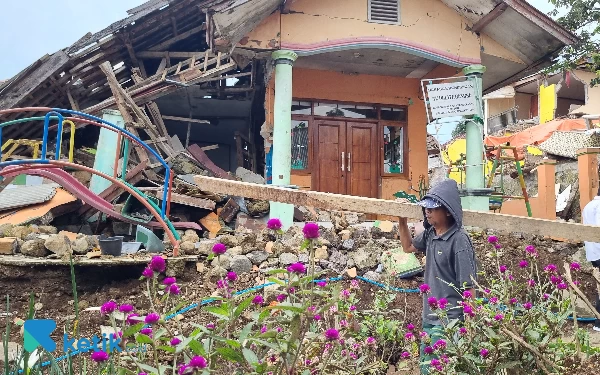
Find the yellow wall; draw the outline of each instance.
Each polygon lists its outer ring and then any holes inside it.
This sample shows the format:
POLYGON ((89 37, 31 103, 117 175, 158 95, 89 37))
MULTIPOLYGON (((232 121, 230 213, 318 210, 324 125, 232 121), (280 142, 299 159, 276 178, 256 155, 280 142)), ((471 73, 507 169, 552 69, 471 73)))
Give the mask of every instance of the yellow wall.
POLYGON ((541 85, 539 88, 540 112, 540 125, 550 121, 554 119, 555 112, 557 103, 556 91, 556 85, 552 85, 546 86, 541 85))

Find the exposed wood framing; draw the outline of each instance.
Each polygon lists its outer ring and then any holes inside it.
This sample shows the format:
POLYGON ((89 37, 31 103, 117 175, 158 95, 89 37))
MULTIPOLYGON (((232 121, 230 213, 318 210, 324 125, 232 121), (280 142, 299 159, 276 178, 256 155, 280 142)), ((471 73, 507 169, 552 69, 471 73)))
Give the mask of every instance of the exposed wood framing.
POLYGON ((189 122, 206 124, 210 124, 210 121, 206 120, 202 120, 198 119, 188 118, 173 116, 168 116, 164 115, 161 117, 165 120, 168 120, 185 122, 189 122))
POLYGON ((202 25, 194 28, 186 32, 182 33, 167 40, 149 49, 149 51, 161 51, 180 41, 185 39, 206 29, 206 25, 202 23, 202 25))
POLYGON ((479 33, 484 30, 485 27, 500 16, 509 7, 503 0, 491 11, 474 24, 470 31, 477 33, 479 33))
MULTIPOLYGON (((417 219, 422 219, 422 208, 418 205, 388 200, 342 195, 310 191, 303 191, 271 186, 254 184, 202 176, 195 176, 194 181, 198 188, 205 191, 271 201, 331 210, 339 210, 417 219)), ((463 223, 468 226, 510 232, 516 231, 536 235, 562 238, 579 242, 585 241, 600 242, 600 227, 525 217, 465 210, 463 223)))
POLYGON ((208 157, 205 153, 197 144, 192 144, 187 149, 194 159, 198 161, 205 169, 210 171, 214 175, 223 179, 228 179, 232 180, 235 179, 225 171, 213 163, 208 157))
POLYGON ((163 52, 149 51, 142 51, 136 54, 139 58, 150 59, 154 58, 158 59, 162 59, 168 56, 171 58, 191 58, 204 55, 205 51, 197 52, 175 52, 167 51, 163 52))

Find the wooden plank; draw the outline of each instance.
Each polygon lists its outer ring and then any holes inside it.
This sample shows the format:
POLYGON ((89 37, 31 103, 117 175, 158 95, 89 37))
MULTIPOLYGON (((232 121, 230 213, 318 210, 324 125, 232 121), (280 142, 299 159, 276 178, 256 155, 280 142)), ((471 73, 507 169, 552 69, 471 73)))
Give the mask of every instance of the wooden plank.
POLYGON ((182 33, 159 44, 149 49, 149 51, 160 51, 164 50, 170 46, 193 35, 198 33, 206 29, 206 25, 202 23, 202 25, 194 28, 186 32, 182 33))
MULTIPOLYGON (((194 182, 199 188, 204 191, 271 201, 331 210, 358 212, 416 219, 423 219, 422 209, 418 205, 388 200, 333 194, 311 191, 302 191, 266 185, 261 185, 201 176, 194 176, 194 182)), ((526 233, 534 235, 559 237, 578 242, 585 241, 600 242, 600 227, 517 216, 468 210, 464 210, 463 225, 501 231, 526 233)))
POLYGON ((189 122, 206 124, 210 124, 210 121, 206 120, 201 120, 197 119, 180 117, 174 116, 167 116, 163 115, 162 118, 165 120, 171 120, 176 121, 189 122))
POLYGON ((505 2, 501 2, 491 11, 474 24, 471 30, 476 33, 480 33, 485 27, 500 16, 509 7, 505 2))
MULTIPOLYGON (((134 257, 122 256, 120 257, 113 257, 101 259, 89 259, 86 257, 73 257, 73 264, 76 266, 108 266, 131 265, 140 265, 147 264, 151 259, 150 255, 146 257, 138 256, 134 257)), ((36 266, 69 266, 70 262, 67 260, 57 259, 37 258, 27 257, 19 255, 13 255, 9 256, 0 256, 0 265, 13 266, 21 266, 25 267, 36 266)), ((198 256, 183 256, 175 258, 183 260, 186 262, 194 262, 198 261, 198 256)))
POLYGON ((187 148, 188 151, 192 156, 195 159, 206 169, 210 171, 214 175, 223 179, 228 179, 233 180, 235 179, 225 171, 213 163, 203 150, 195 143, 187 148))
POLYGON ((140 58, 145 58, 149 59, 156 58, 156 59, 161 58, 165 58, 166 54, 172 58, 194 58, 202 55, 206 52, 202 51, 198 52, 175 52, 167 51, 169 52, 155 51, 142 51, 136 54, 140 58))
MULTIPOLYGON (((171 192, 171 202, 188 206, 204 209, 210 210, 214 210, 216 206, 215 202, 211 200, 200 198, 196 198, 185 195, 171 192)), ((156 190, 152 190, 150 193, 160 200, 162 200, 163 195, 164 191, 162 188, 157 188, 156 190)))

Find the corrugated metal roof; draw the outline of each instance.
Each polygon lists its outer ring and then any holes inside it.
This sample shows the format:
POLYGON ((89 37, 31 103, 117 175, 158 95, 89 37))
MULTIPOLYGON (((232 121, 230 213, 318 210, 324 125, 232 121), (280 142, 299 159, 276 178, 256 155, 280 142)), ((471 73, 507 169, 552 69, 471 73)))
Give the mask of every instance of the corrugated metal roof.
POLYGON ((36 186, 21 186, 16 188, 3 190, 0 194, 0 211, 22 207, 45 202, 53 198, 59 185, 55 184, 43 184, 36 186))

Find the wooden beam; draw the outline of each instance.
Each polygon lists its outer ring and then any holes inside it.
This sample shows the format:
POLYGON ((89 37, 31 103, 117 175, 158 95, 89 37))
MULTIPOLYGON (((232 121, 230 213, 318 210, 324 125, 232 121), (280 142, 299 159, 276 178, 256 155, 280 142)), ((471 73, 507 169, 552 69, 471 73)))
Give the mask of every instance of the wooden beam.
POLYGON ((502 15, 504 11, 509 7, 503 0, 491 11, 474 24, 470 31, 477 33, 479 33, 484 30, 485 27, 501 15, 502 15))
POLYGON ((72 95, 71 92, 70 88, 68 89, 67 90, 67 96, 72 109, 72 110, 76 111, 80 111, 79 105, 72 95))
POLYGON ((182 33, 167 40, 149 49, 151 51, 161 51, 176 43, 189 37, 206 29, 206 25, 202 23, 202 25, 194 28, 186 32, 182 33))
MULTIPOLYGON (((211 211, 215 209, 216 205, 214 201, 202 198, 196 198, 185 195, 171 192, 171 202, 188 206, 204 209, 211 210, 211 211)), ((157 199, 162 200, 164 192, 163 188, 159 188, 155 191, 152 191, 151 194, 155 196, 157 199)))
POLYGON ((153 59, 160 59, 165 58, 167 54, 172 58, 189 58, 196 57, 204 55, 205 51, 197 52, 172 52, 170 51, 166 52, 146 51, 142 51, 136 54, 140 58, 153 59))
POLYGON ((205 153, 197 144, 193 144, 188 147, 187 150, 192 157, 201 164, 201 166, 205 169, 209 171, 214 175, 223 179, 235 180, 234 178, 225 171, 213 163, 210 159, 205 153))
POLYGON ((210 124, 210 121, 206 120, 201 120, 197 119, 180 117, 174 116, 168 116, 164 115, 161 117, 165 120, 168 120, 186 122, 190 122, 206 124, 210 124))
MULTIPOLYGON (((422 208, 415 204, 405 203, 389 200, 342 195, 310 191, 304 191, 265 185, 254 184, 202 176, 194 176, 194 183, 203 191, 258 199, 324 209, 367 213, 419 219, 423 219, 422 208)), ((585 241, 600 242, 600 227, 525 217, 468 210, 464 210, 463 225, 486 229, 490 229, 507 232, 518 232, 564 239, 580 242, 585 241)))

